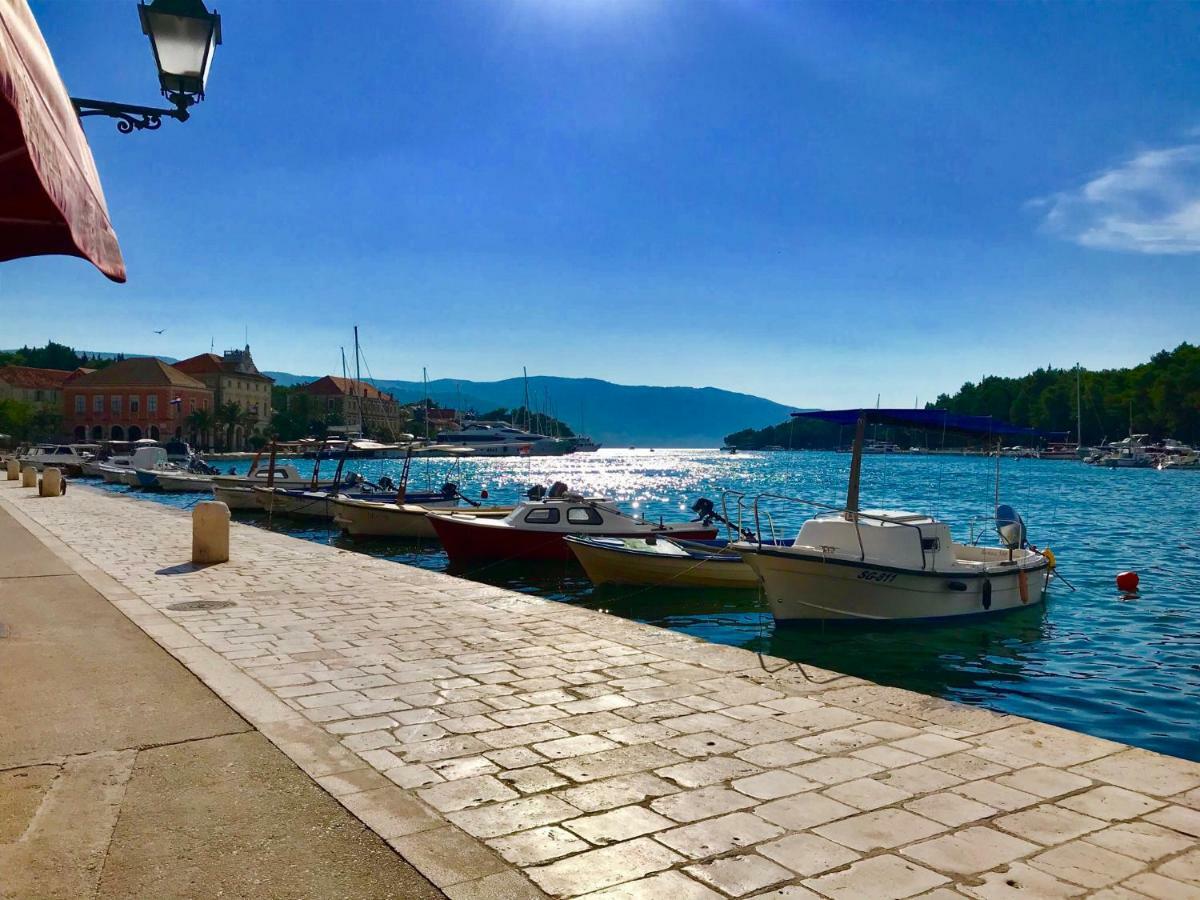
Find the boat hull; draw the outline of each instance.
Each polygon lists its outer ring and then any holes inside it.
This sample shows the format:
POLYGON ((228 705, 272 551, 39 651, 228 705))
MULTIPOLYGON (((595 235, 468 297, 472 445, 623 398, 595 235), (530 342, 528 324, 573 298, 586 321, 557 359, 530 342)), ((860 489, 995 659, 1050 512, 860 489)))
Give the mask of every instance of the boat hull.
MULTIPOLYGON (((429 506, 412 504, 396 505, 340 498, 333 502, 333 521, 353 538, 385 537, 390 538, 438 540, 437 534, 427 514, 429 506)), ((483 518, 502 518, 512 512, 512 507, 486 507, 471 509, 471 515, 483 518)))
POLYGON ((1041 604, 1049 577, 1049 563, 1041 557, 1028 564, 992 567, 987 574, 954 572, 918 572, 856 561, 830 560, 778 551, 743 550, 743 558, 756 573, 776 622, 815 620, 899 621, 903 620, 944 619, 1001 612, 1041 604), (990 595, 985 599, 985 584, 990 584, 990 595), (1025 588, 1021 589, 1021 573, 1024 572, 1025 588))
MULTIPOLYGON (((570 532, 544 530, 535 530, 473 522, 469 515, 451 517, 434 514, 430 520, 452 564, 483 560, 569 561, 575 559, 568 544, 564 539, 570 532)), ((692 529, 669 530, 661 535, 684 540, 707 540, 716 537, 716 528, 698 528, 692 529)), ((592 536, 615 537, 645 537, 654 532, 643 530, 620 532, 603 532, 592 536)))
POLYGON ((671 556, 625 548, 599 546, 585 541, 567 540, 567 544, 593 584, 732 589, 756 589, 758 581, 755 571, 737 556, 707 559, 690 556, 671 556))
POLYGON ((212 489, 212 481, 210 477, 189 475, 159 473, 157 479, 157 485, 159 489, 167 492, 194 493, 209 493, 212 489))
MULTIPOLYGON (((268 513, 306 518, 333 519, 336 511, 335 496, 318 492, 288 493, 256 488, 255 495, 258 507, 268 513)), ((424 500, 420 502, 422 506, 433 508, 454 508, 458 502, 457 497, 424 500)))

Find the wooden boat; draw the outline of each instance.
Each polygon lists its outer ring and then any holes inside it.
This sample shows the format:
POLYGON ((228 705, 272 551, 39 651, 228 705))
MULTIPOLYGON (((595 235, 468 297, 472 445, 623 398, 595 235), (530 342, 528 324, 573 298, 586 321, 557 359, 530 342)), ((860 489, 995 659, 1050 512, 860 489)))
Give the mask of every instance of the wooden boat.
POLYGON ((682 522, 656 523, 624 513, 609 501, 568 493, 560 482, 549 497, 523 502, 503 519, 476 517, 466 514, 443 515, 432 511, 429 518, 452 564, 477 560, 570 560, 574 558, 564 538, 572 534, 626 537, 660 536, 694 540, 715 539, 718 530, 702 522, 682 522))
MULTIPOLYGON (((334 500, 342 497, 380 503, 393 503, 397 493, 395 489, 385 490, 376 485, 361 482, 351 485, 332 486, 328 488, 302 489, 279 487, 253 486, 252 491, 260 509, 271 514, 307 518, 330 519, 334 517, 334 500)), ((412 504, 433 508, 451 508, 458 505, 459 499, 456 488, 449 491, 410 493, 406 495, 406 501, 412 504)))
POLYGON ((1028 430, 1016 428, 986 417, 955 415, 939 410, 872 410, 798 412, 796 416, 857 425, 846 506, 839 510, 816 502, 765 494, 755 500, 755 519, 758 523, 761 500, 788 500, 822 508, 826 511, 804 523, 794 541, 772 545, 760 539, 740 541, 733 544, 760 579, 776 622, 807 620, 856 620, 863 621, 936 619, 995 613, 1041 603, 1051 574, 1051 558, 1026 544, 1024 523, 1010 506, 996 506, 994 525, 1003 546, 989 547, 954 542, 947 524, 928 515, 892 510, 859 510, 859 487, 865 425, 870 421, 891 425, 938 428, 973 434, 1028 434, 1028 430))
POLYGON ((601 537, 572 535, 565 538, 566 543, 593 583, 646 586, 741 589, 755 589, 758 584, 757 576, 736 551, 728 549, 727 541, 688 542, 665 538, 643 537, 601 537))
MULTIPOLYGON (((428 514, 434 507, 416 504, 373 501, 339 495, 330 501, 334 523, 353 538, 387 537, 392 538, 438 540, 437 536, 428 514)), ((469 510, 469 515, 475 518, 503 518, 513 512, 514 506, 476 507, 469 510)))

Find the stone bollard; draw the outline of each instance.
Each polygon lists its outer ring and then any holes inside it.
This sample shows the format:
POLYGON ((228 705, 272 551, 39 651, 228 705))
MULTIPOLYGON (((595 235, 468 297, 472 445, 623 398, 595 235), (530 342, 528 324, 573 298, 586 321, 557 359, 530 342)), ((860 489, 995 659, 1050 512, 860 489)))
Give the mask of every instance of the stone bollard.
POLYGON ((31 465, 26 465, 21 468, 21 481, 22 487, 37 487, 38 474, 36 468, 31 465))
POLYGON ((46 497, 52 497, 59 496, 63 493, 62 489, 63 483, 62 475, 59 469, 52 467, 46 467, 43 472, 39 487, 39 496, 46 497))
POLYGON ((14 459, 9 459, 6 464, 7 476, 7 480, 18 480, 20 477, 20 464, 18 460, 14 459))
POLYGON ((226 504, 218 501, 207 501, 196 504, 193 511, 193 530, 192 563, 197 564, 223 563, 229 560, 230 511, 226 504))

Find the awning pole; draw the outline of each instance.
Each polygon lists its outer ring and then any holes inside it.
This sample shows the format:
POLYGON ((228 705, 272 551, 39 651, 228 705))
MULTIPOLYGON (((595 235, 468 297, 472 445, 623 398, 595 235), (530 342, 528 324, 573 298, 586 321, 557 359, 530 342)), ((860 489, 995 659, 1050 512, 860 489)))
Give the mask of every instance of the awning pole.
POLYGON ((866 416, 865 412, 860 412, 857 422, 852 452, 852 459, 848 485, 848 491, 844 518, 848 521, 855 521, 859 510, 859 496, 860 480, 863 446, 865 436, 866 416))

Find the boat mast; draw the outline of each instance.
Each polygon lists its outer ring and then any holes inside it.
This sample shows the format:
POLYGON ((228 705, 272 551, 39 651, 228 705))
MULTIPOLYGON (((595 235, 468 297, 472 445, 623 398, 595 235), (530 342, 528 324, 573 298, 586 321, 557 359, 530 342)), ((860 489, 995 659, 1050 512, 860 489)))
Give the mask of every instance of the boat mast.
POLYGON ((1082 448, 1082 427, 1081 404, 1081 374, 1080 365, 1077 361, 1076 370, 1077 380, 1077 450, 1082 448))
POLYGON ((355 368, 356 376, 354 393, 357 398, 358 430, 360 437, 364 436, 363 429, 363 406, 362 397, 359 393, 362 389, 360 362, 360 356, 358 332, 358 326, 354 325, 355 354, 355 368))
POLYGON ((424 411, 423 415, 425 428, 425 440, 427 444, 430 438, 429 415, 429 397, 427 373, 427 368, 423 367, 422 371, 424 391, 424 411))
POLYGON ((526 433, 531 431, 530 404, 528 382, 527 367, 523 366, 524 392, 525 429, 526 433))
POLYGON ((859 495, 862 455, 867 417, 865 411, 860 411, 856 426, 855 436, 853 446, 846 505, 844 517, 847 521, 856 521, 859 508, 859 495))

